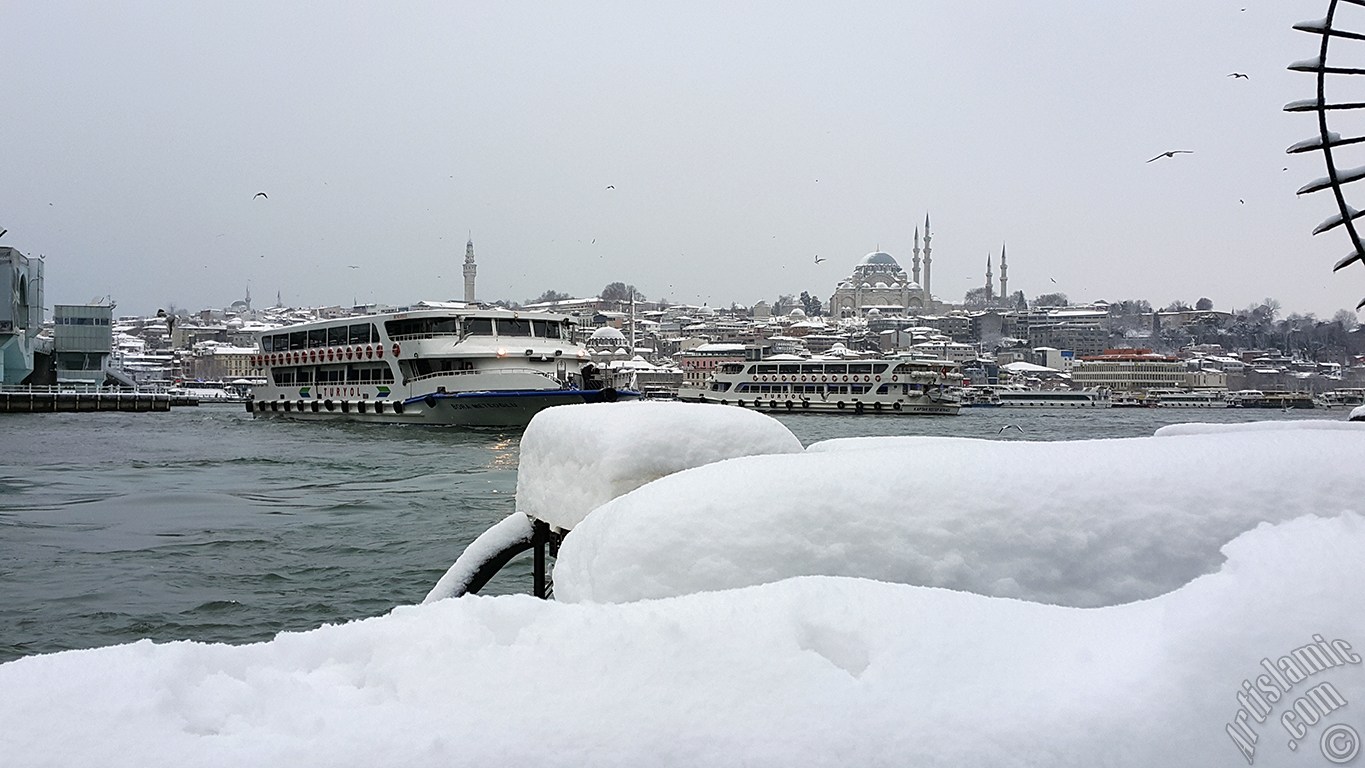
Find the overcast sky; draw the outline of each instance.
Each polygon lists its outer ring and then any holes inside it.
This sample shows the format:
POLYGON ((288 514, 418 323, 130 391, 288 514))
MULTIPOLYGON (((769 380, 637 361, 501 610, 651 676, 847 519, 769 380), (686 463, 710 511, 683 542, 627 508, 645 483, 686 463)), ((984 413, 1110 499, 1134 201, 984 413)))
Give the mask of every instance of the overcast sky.
MULTIPOLYGON (((1365 266, 1330 272, 1350 247, 1344 231, 1309 235, 1336 208, 1327 193, 1296 197, 1298 187, 1325 173, 1320 154, 1286 156, 1285 147, 1316 132, 1312 116, 1282 112, 1284 103, 1314 95, 1314 78, 1284 68, 1317 52, 1318 39, 1289 27, 1325 14, 1327 0, 1256 0, 793 2, 323 3, 63 3, 0 0, 0 226, 4 244, 47 259, 46 303, 78 303, 110 295, 122 314, 226 306, 250 289, 254 304, 400 303, 462 296, 459 264, 471 229, 479 262, 478 298, 526 300, 548 289, 590 296, 611 280, 633 283, 649 298, 727 306, 809 291, 825 299, 863 254, 880 246, 909 267, 914 227, 933 217, 935 295, 954 303, 983 281, 986 257, 1008 243, 1011 291, 1064 292, 1074 301, 1145 298, 1157 305, 1207 296, 1221 309, 1239 309, 1270 295, 1292 311, 1329 315, 1365 297, 1365 266), (1195 153, 1145 162, 1173 148, 1195 153)), ((1365 31, 1365 12, 1345 8, 1346 27, 1365 31)))

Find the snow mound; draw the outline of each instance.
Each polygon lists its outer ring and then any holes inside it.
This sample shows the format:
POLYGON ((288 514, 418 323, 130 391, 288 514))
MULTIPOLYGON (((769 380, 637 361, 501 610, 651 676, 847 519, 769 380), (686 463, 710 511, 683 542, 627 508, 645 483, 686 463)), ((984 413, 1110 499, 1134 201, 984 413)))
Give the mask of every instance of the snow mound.
POLYGON ((1365 421, 1365 405, 1354 407, 1349 416, 1349 421, 1354 422, 1361 421, 1365 421))
POLYGON ((891 438, 832 441, 797 455, 753 456, 705 466, 651 483, 594 510, 562 543, 555 570, 556 596, 565 601, 621 602, 761 584, 801 575, 854 576, 1074 606, 1109 605, 1158 596, 1218 568, 1220 546, 1261 522, 1365 509, 1365 474, 1355 472, 1349 458, 1365 451, 1365 432, 1358 430, 1277 430, 1271 431, 1064 442, 997 441, 941 438, 891 438))
POLYGON ((1365 426, 1347 421, 1307 420, 1289 420, 1285 421, 1272 421, 1222 424, 1202 423, 1190 423, 1169 425, 1158 428, 1154 434, 1158 436, 1166 436, 1223 433, 1236 433, 1293 430, 1334 430, 1353 431, 1359 434, 1365 434, 1365 426))
POLYGON ((1269 768, 1333 764, 1321 755, 1329 729, 1361 724, 1350 706, 1312 726, 1293 720, 1295 702, 1356 701, 1365 694, 1365 589, 1365 519, 1350 514, 1335 518, 1308 517, 1248 531, 1226 546, 1223 569, 1154 600, 1100 609, 1076 609, 849 578, 809 577, 742 589, 627 604, 565 604, 522 596, 449 600, 245 646, 150 642, 32 657, 0 665, 0 751, 7 766, 97 765, 109 768, 482 765, 595 766, 1047 766, 1054 768, 1247 765, 1269 768), (1248 713, 1236 695, 1263 682, 1278 702, 1248 713), (1283 670, 1272 680, 1261 661, 1287 671, 1326 646, 1334 653, 1302 677, 1283 670))
POLYGON ((573 529, 592 509, 658 478, 690 468, 730 458, 750 455, 801 452, 802 444, 783 424, 768 416, 748 410, 674 402, 644 401, 560 406, 539 412, 530 422, 521 440, 516 502, 518 511, 563 530, 573 529))

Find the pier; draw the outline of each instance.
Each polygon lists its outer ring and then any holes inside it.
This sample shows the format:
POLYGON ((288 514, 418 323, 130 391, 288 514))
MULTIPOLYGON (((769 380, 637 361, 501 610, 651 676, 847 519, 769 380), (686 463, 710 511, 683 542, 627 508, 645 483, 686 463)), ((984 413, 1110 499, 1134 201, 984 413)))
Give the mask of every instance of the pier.
POLYGON ((94 412, 105 411, 134 412, 167 412, 174 406, 198 406, 197 398, 167 393, 126 389, 112 389, 37 386, 33 387, 0 387, 0 413, 63 412, 94 412))

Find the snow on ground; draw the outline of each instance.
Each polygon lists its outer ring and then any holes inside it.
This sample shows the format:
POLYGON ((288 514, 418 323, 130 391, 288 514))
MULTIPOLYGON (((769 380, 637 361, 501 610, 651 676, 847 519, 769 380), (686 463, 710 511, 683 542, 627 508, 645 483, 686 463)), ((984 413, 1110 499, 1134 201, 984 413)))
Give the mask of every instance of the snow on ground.
POLYGON ((1162 597, 1115 607, 1078 609, 850 578, 807 577, 742 589, 623 604, 567 604, 524 597, 468 597, 395 610, 389 615, 242 646, 146 643, 33 657, 0 665, 0 753, 6 766, 412 766, 452 765, 735 766, 1245 766, 1247 749, 1256 766, 1324 766, 1323 743, 1339 757, 1347 747, 1343 727, 1365 728, 1355 707, 1335 708, 1365 696, 1360 651, 1365 648, 1365 518, 1349 514, 1256 527, 1229 544, 1223 569, 1162 597), (1276 692, 1276 703, 1246 697, 1246 714, 1238 718, 1243 681, 1276 692), (1283 671, 1270 678, 1260 660, 1283 671))
POLYGON ((801 452, 801 443, 781 422, 757 412, 674 402, 642 401, 625 403, 561 406, 538 412, 521 437, 516 509, 560 529, 571 530, 592 509, 656 478, 707 463, 738 456, 801 452))
POLYGON ((1242 432, 1253 432, 1287 430, 1328 430, 1351 431, 1357 434, 1365 435, 1365 425, 1348 421, 1312 420, 1288 420, 1278 421, 1215 424, 1211 423, 1191 423, 1167 425, 1156 429, 1155 436, 1164 436, 1242 432))
MULTIPOLYGON (((621 487, 629 493, 592 511, 565 539, 556 574, 561 601, 471 596, 397 608, 385 616, 239 646, 149 642, 31 657, 0 664, 0 766, 420 766, 443 765, 644 766, 1313 766, 1351 762, 1365 719, 1351 703, 1365 696, 1365 518, 1359 514, 1365 490, 1353 464, 1365 440, 1356 430, 1276 429, 1056 443, 925 438, 871 438, 823 442, 800 454, 766 416, 708 406, 636 411, 620 424, 576 405, 546 434, 526 433, 537 464, 519 501, 547 511, 578 510, 621 487), (783 452, 729 459, 694 446, 708 430, 744 450, 783 452), (555 450, 588 475, 580 487, 550 465, 555 450), (560 505, 548 485, 556 482, 573 503, 560 505)), ((487 534, 490 548, 526 536, 525 519, 514 516, 487 534)))
POLYGON ((1062 442, 1000 441, 947 438, 857 438, 817 444, 803 454, 747 457, 715 463, 662 478, 595 509, 563 542, 553 575, 559 600, 617 602, 760 584, 800 575, 856 576, 1075 606, 1098 606, 1154 597, 1218 568, 1220 546, 1262 521, 1282 521, 1306 514, 1365 512, 1365 473, 1356 472, 1350 457, 1365 454, 1365 429, 1343 431, 1295 430, 1062 442))

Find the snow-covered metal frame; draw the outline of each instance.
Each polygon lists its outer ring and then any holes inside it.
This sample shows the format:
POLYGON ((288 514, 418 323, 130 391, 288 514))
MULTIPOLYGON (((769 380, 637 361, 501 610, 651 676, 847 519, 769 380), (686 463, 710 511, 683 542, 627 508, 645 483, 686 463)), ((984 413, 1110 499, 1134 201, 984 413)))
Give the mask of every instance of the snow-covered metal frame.
MULTIPOLYGON (((1335 264, 1333 272, 1357 261, 1365 263, 1365 250, 1355 221, 1365 213, 1349 206, 1346 202, 1343 185, 1365 178, 1365 167, 1339 169, 1334 150, 1349 145, 1365 142, 1365 136, 1344 137, 1339 133, 1329 130, 1327 112, 1365 109, 1365 102, 1328 102, 1326 96, 1327 75, 1365 75, 1365 68, 1327 65, 1329 46, 1334 39, 1365 41, 1365 34, 1334 27, 1337 11, 1341 3, 1365 8, 1365 0, 1329 0, 1326 18, 1296 23, 1293 29, 1318 35, 1320 39, 1319 53, 1315 58, 1298 61, 1288 65, 1290 70, 1316 74, 1316 98, 1295 101, 1285 105, 1284 110, 1290 112, 1315 112, 1318 120, 1318 136, 1294 144, 1286 150, 1291 154, 1321 150, 1328 174, 1298 189, 1300 195, 1331 188, 1333 192, 1339 212, 1320 223, 1313 231, 1315 235, 1344 225, 1351 241, 1352 251, 1335 264)), ((1365 307, 1364 299, 1355 308, 1365 307)))

